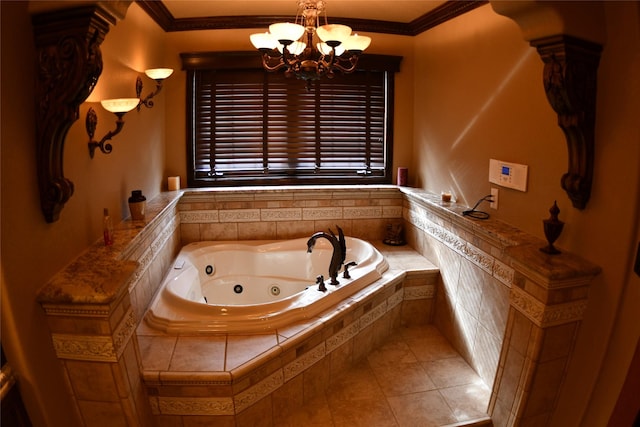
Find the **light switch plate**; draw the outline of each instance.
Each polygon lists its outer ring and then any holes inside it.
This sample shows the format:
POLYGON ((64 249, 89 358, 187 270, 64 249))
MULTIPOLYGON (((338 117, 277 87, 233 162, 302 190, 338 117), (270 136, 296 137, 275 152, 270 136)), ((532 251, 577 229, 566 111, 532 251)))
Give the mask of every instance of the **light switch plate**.
POLYGON ((490 159, 489 172, 489 181, 494 184, 509 188, 515 189, 521 191, 526 192, 527 188, 528 166, 519 164, 490 159))

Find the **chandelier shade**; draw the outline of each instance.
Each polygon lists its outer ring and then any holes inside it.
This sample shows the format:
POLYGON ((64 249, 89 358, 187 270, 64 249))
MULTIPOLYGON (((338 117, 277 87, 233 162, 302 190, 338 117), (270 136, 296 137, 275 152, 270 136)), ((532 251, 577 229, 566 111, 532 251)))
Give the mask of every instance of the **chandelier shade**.
POLYGON ((269 26, 269 31, 272 36, 282 44, 285 45, 289 44, 301 38, 305 32, 305 28, 301 25, 292 23, 284 22, 286 23, 274 23, 269 26))
POLYGON ((316 29, 316 33, 321 40, 331 46, 333 45, 338 46, 334 43, 341 43, 350 37, 351 33, 351 28, 345 25, 335 24, 330 24, 321 26, 316 29))
POLYGON ((300 79, 306 80, 308 88, 310 82, 325 77, 332 78, 336 72, 349 73, 356 69, 358 58, 371 42, 371 37, 352 34, 352 30, 349 26, 338 24, 329 24, 326 17, 324 0, 298 0, 298 10, 295 22, 282 22, 270 24, 268 32, 262 33, 250 34, 250 40, 254 47, 262 53, 262 59, 263 67, 268 71, 284 70, 287 77, 295 76, 300 79), (320 18, 324 15, 324 25, 320 25, 320 18))
POLYGON ((268 32, 263 33, 257 33, 250 35, 250 41, 258 50, 262 51, 264 50, 269 51, 281 46, 277 40, 275 39, 273 35, 268 32))
POLYGON ((371 38, 367 36, 361 36, 357 34, 352 34, 342 43, 341 47, 345 50, 353 52, 362 52, 367 49, 371 42, 371 38))

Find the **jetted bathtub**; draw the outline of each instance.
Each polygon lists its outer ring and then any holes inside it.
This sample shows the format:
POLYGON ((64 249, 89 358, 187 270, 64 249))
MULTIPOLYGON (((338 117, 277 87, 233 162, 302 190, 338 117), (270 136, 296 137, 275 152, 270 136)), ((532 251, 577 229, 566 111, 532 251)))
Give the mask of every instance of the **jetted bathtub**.
POLYGON ((325 239, 318 239, 311 254, 307 252, 307 238, 279 241, 198 242, 184 246, 176 258, 173 267, 164 280, 145 317, 151 327, 172 333, 189 332, 258 332, 281 327, 319 314, 379 279, 389 266, 384 258, 369 242, 346 236, 346 254, 345 263, 356 262, 348 270, 351 278, 343 278, 344 267, 338 276, 339 286, 329 285, 328 269, 333 251, 331 243, 325 239), (320 291, 316 278, 321 274, 325 277, 326 292, 320 291))

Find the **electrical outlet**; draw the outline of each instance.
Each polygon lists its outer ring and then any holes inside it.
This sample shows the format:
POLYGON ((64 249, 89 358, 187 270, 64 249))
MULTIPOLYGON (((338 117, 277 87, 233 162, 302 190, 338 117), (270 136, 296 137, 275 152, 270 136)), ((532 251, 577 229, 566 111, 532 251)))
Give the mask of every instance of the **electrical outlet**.
POLYGON ((490 203, 490 208, 497 210, 498 208, 498 196, 499 192, 498 188, 491 188, 491 192, 492 200, 490 203))

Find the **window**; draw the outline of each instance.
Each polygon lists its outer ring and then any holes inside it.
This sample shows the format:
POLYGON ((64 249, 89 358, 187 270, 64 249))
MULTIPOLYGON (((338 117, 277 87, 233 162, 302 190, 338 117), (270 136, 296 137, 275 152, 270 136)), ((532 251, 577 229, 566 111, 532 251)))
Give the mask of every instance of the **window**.
POLYGON ((252 66, 237 66, 239 56, 210 56, 204 62, 198 54, 183 56, 183 63, 188 72, 187 91, 188 101, 188 186, 300 184, 340 183, 344 184, 391 183, 393 96, 394 69, 366 69, 317 81, 307 87, 304 81, 285 77, 283 72, 270 73, 263 70, 256 54, 251 52, 252 66))

